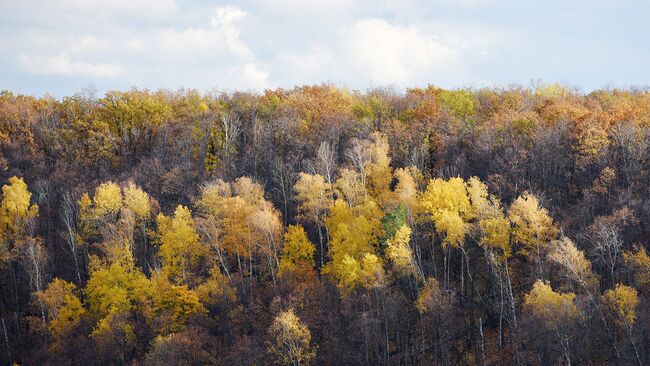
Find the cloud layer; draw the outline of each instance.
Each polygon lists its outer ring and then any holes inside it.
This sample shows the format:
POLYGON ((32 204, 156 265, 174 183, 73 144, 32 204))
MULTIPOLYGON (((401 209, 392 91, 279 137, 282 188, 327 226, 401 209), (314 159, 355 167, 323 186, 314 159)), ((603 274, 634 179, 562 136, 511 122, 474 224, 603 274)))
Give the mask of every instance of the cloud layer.
POLYGON ((650 28, 644 20, 650 13, 650 4, 640 0, 574 2, 570 5, 554 0, 532 5, 512 0, 380 0, 250 0, 216 3, 206 0, 179 2, 172 0, 27 0, 19 2, 0 1, 0 87, 37 95, 49 92, 59 96, 73 93, 92 83, 102 92, 112 88, 145 87, 262 90, 266 88, 325 82, 357 89, 388 85, 401 88, 432 83, 446 87, 479 86, 516 83, 523 84, 539 77, 547 81, 562 81, 588 90, 612 83, 616 85, 650 84, 647 67, 650 63, 650 52, 640 34, 648 34, 650 28))

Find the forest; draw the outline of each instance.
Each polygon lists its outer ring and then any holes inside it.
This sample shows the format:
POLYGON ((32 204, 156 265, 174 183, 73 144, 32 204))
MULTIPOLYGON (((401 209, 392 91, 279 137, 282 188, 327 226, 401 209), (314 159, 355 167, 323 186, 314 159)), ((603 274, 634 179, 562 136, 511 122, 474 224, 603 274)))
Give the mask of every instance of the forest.
POLYGON ((376 88, 361 92, 325 84, 252 92, 211 92, 132 89, 99 94, 90 87, 71 97, 31 96, 0 91, 0 365, 573 365, 588 364, 641 365, 650 363, 650 110, 650 90, 638 88, 597 90, 587 93, 558 84, 446 90, 435 86, 408 89, 376 88))

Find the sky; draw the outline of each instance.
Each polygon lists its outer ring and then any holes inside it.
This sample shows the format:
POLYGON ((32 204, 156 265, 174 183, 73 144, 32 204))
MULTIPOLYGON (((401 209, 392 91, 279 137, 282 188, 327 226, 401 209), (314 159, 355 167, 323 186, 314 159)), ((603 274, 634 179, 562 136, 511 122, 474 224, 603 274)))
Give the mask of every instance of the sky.
POLYGON ((130 88, 167 89, 191 88, 203 91, 262 91, 268 88, 290 88, 297 85, 326 83, 349 89, 362 91, 377 87, 392 87, 398 90, 432 84, 443 88, 526 86, 540 82, 559 82, 585 92, 604 87, 650 86, 650 0, 246 0, 238 1, 192 0, 0 0, 0 88, 23 94, 63 96, 72 95, 92 85, 100 94, 113 89, 125 90, 130 88))

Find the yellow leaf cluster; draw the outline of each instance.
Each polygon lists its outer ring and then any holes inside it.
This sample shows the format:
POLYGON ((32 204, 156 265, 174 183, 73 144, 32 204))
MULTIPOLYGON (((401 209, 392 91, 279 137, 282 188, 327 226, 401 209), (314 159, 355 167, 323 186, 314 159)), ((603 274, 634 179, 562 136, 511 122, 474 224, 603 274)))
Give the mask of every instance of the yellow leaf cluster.
POLYGON ((616 321, 624 324, 629 327, 636 322, 636 309, 639 304, 638 295, 636 289, 619 283, 614 289, 610 289, 605 292, 602 298, 603 299, 603 303, 611 312, 616 317, 616 321))
POLYGON ((412 253, 411 249, 409 245, 411 236, 411 230, 407 225, 403 225, 398 229, 393 238, 387 241, 386 255, 392 262, 398 272, 406 274, 413 273, 415 268, 414 267, 412 253))
POLYGON ((163 264, 163 272, 174 282, 179 283, 188 281, 190 274, 198 262, 205 252, 205 248, 199 241, 199 236, 195 228, 195 223, 190 210, 186 206, 179 205, 175 211, 173 217, 168 217, 160 213, 157 219, 158 227, 158 242, 160 246, 159 255, 161 256, 163 264))
POLYGON ((367 200, 359 206, 351 207, 341 200, 337 200, 334 204, 326 221, 327 228, 331 238, 329 247, 331 260, 324 268, 324 272, 333 275, 338 281, 340 289, 344 292, 348 292, 360 285, 372 287, 376 281, 368 279, 375 278, 379 275, 378 260, 374 253, 378 237, 382 236, 383 228, 381 221, 383 214, 375 202, 371 200, 367 200), (373 285, 369 285, 371 281, 373 285))
POLYGON ((315 223, 321 223, 328 208, 331 204, 331 188, 326 182, 323 176, 316 174, 315 175, 304 173, 300 173, 297 181, 294 186, 296 197, 299 203, 299 215, 301 219, 315 223))
POLYGON ((55 278, 48 286, 46 290, 35 293, 35 297, 45 305, 50 320, 49 329, 54 338, 59 338, 74 329, 86 312, 79 298, 75 293, 77 286, 59 278, 55 278))
POLYGON ((371 135, 371 141, 368 147, 368 151, 370 158, 364 167, 365 173, 367 177, 366 184, 367 192, 382 206, 389 201, 391 195, 390 186, 392 178, 392 169, 390 166, 390 157, 388 156, 389 146, 386 135, 376 132, 371 135))
POLYGON ((443 246, 450 245, 457 247, 461 245, 464 239, 468 229, 466 221, 474 217, 472 206, 468 196, 465 183, 462 178, 453 178, 446 180, 436 178, 430 180, 426 190, 422 195, 420 199, 420 207, 421 211, 428 215, 434 223, 436 228, 436 232, 440 235, 445 235, 443 242, 443 246))
POLYGON ((581 312, 574 303, 575 297, 575 293, 559 293, 554 291, 549 284, 538 279, 529 293, 524 296, 524 308, 534 316, 539 318, 545 322, 550 327, 556 327, 565 322, 577 319, 581 316, 581 312))
POLYGON ((301 225, 290 225, 284 235, 284 244, 280 260, 280 274, 289 272, 306 275, 314 270, 314 261, 315 245, 308 239, 305 231, 301 225))
POLYGON ((196 293, 202 303, 206 306, 213 306, 224 300, 233 302, 238 298, 235 289, 230 284, 227 277, 221 273, 221 271, 217 268, 213 268, 210 272, 210 277, 204 282, 195 288, 196 293))
POLYGON ((513 231, 513 239, 524 246, 524 253, 528 250, 538 250, 543 246, 547 244, 558 236, 558 229, 554 224, 546 209, 540 207, 538 199, 535 196, 525 193, 516 199, 511 206, 508 215, 510 220, 514 226, 513 231))
POLYGON ((141 189, 131 182, 124 189, 124 207, 132 211, 135 215, 137 220, 143 220, 148 218, 151 214, 152 206, 152 202, 151 198, 145 191, 141 189))
POLYGON ((316 346, 311 346, 311 333, 308 328, 296 315, 293 309, 289 309, 279 313, 275 318, 269 329, 271 338, 271 342, 268 349, 275 359, 275 364, 284 365, 308 365, 313 362, 316 354, 316 346))
POLYGON ((3 185, 2 190, 2 200, 0 203, 0 260, 4 256, 6 251, 10 249, 7 242, 19 239, 26 234, 27 225, 30 221, 38 216, 39 207, 35 204, 30 204, 31 196, 32 195, 23 179, 16 177, 9 178, 9 185, 3 185))
POLYGON ((511 226, 509 220, 501 215, 501 217, 491 217, 481 220, 479 224, 483 233, 480 244, 485 247, 488 248, 500 250, 501 252, 506 258, 510 256, 510 240, 511 226))
POLYGON ((165 275, 155 274, 151 279, 151 287, 156 290, 151 291, 153 306, 153 319, 155 319, 157 332, 162 335, 177 332, 183 329, 189 320, 197 317, 207 312, 200 300, 198 295, 194 291, 190 290, 184 285, 175 285, 170 282, 165 275))
POLYGON ((623 255, 624 260, 634 271, 634 279, 637 287, 643 291, 649 289, 650 285, 650 257, 647 252, 645 248, 641 247, 635 252, 625 252, 623 255))
POLYGON ((109 181, 101 184, 96 188, 94 197, 93 198, 94 211, 97 216, 103 216, 111 214, 113 215, 117 215, 122 207, 122 193, 120 187, 116 184, 109 181))

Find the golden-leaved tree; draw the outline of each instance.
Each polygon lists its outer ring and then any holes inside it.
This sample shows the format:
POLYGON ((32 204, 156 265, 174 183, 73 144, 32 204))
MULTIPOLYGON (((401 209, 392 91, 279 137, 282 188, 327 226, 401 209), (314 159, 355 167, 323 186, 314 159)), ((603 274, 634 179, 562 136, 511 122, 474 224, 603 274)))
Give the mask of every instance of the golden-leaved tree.
POLYGON ((307 327, 296 315, 293 309, 288 309, 277 314, 268 331, 271 339, 268 347, 268 351, 278 365, 290 365, 294 366, 309 365, 313 363, 316 355, 317 347, 311 344, 311 333, 307 327))
POLYGON ((359 206, 350 207, 347 203, 339 199, 334 204, 326 221, 327 228, 331 238, 330 243, 330 260, 324 268, 324 272, 331 275, 335 278, 342 293, 348 293, 360 285, 370 288, 381 285, 381 280, 383 276, 383 271, 379 257, 375 253, 375 247, 382 234, 382 226, 381 219, 383 214, 375 202, 370 199, 366 200, 359 206))
POLYGON ((280 258, 279 275, 291 274, 298 279, 310 279, 315 275, 314 268, 315 262, 314 257, 315 249, 315 245, 309 240, 303 227, 299 225, 290 225, 284 235, 284 244, 280 258))
POLYGON ((569 363, 571 362, 571 350, 569 346, 571 339, 579 320, 582 318, 582 313, 575 304, 575 294, 570 292, 568 293, 559 293, 554 291, 549 284, 537 279, 530 292, 524 296, 524 310, 532 322, 531 327, 538 330, 532 334, 537 337, 534 340, 534 346, 540 349, 540 354, 545 355, 549 343, 556 341, 559 343, 559 351, 563 358, 569 363))
POLYGON ((622 329, 628 337, 639 365, 643 365, 640 354, 634 339, 633 328, 637 320, 637 309, 639 302, 637 291, 634 287, 627 286, 619 283, 615 288, 606 290, 602 297, 602 304, 605 309, 617 328, 622 329))
POLYGON ((545 208, 540 207, 538 198, 528 193, 524 193, 513 202, 508 212, 508 217, 513 225, 512 233, 513 237, 513 241, 521 245, 521 252, 533 259, 536 264, 536 270, 538 275, 543 278, 544 273, 542 260, 548 249, 551 241, 556 238, 559 232, 548 212, 545 208))
POLYGON ((190 210, 186 206, 179 205, 174 212, 174 215, 170 217, 160 214, 157 219, 158 229, 159 257, 160 255, 163 265, 163 272, 173 283, 194 283, 194 274, 201 258, 205 253, 205 247, 199 242, 199 235, 195 227, 195 223, 190 210))
POLYGON ((31 204, 31 197, 32 195, 23 179, 16 177, 10 177, 8 185, 2 185, 2 200, 0 203, 0 261, 5 262, 16 257, 19 251, 19 247, 29 235, 29 228, 33 220, 38 216, 39 208, 37 204, 31 204))

